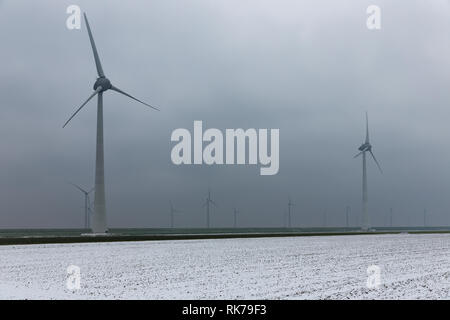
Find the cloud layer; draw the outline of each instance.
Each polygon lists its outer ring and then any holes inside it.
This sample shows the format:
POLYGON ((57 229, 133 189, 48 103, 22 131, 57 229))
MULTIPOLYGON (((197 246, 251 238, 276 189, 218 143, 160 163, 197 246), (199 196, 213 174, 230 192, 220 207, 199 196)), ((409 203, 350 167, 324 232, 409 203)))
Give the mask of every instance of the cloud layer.
POLYGON ((240 210, 242 226, 281 226, 289 195, 296 204, 292 224, 300 226, 321 225, 326 210, 329 225, 344 225, 346 205, 352 206, 351 224, 359 223, 361 187, 361 159, 352 159, 364 137, 364 111, 369 111, 372 145, 385 173, 380 176, 373 162, 369 162, 369 198, 372 224, 386 224, 390 206, 394 208, 394 224, 421 225, 423 208, 428 208, 432 224, 450 224, 450 192, 449 103, 450 63, 450 7, 447 1, 396 1, 318 1, 249 1, 163 0, 157 1, 64 1, 41 1, 29 11, 30 1, 0 1, 0 135, 0 227, 80 227, 83 220, 83 198, 67 181, 90 187, 94 182, 96 108, 93 101, 63 130, 62 124, 92 91, 96 73, 86 29, 69 31, 65 25, 67 5, 78 4, 88 15, 105 73, 119 87, 163 110, 158 113, 113 92, 105 93, 105 146, 108 220, 111 227, 160 227, 169 225, 169 199, 181 211, 175 222, 180 226, 203 226, 205 213, 202 205, 209 186, 219 207, 213 211, 212 224, 216 226, 232 226, 234 206, 240 210), (202 120, 208 128, 280 128, 280 171, 278 175, 261 177, 256 166, 175 166, 170 162, 171 132, 177 128, 192 128, 193 120, 202 120), (372 32, 366 28, 366 7, 375 3, 382 8, 382 30, 372 32))

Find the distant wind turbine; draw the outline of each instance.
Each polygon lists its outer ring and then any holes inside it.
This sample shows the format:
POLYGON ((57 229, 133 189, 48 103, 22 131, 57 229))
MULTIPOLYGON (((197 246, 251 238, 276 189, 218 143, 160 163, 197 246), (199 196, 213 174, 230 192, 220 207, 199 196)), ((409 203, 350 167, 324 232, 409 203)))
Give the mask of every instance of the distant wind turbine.
POLYGON ((362 224, 361 228, 365 231, 369 230, 370 226, 368 208, 368 200, 367 179, 366 156, 366 152, 369 152, 376 164, 382 174, 382 170, 377 160, 372 151, 372 146, 370 143, 369 138, 368 115, 366 111, 366 137, 365 141, 358 149, 360 152, 353 157, 355 158, 362 155, 363 163, 363 170, 362 181, 363 179, 362 188, 362 224))
POLYGON ((172 203, 172 201, 169 201, 170 205, 170 222, 171 228, 174 228, 174 215, 175 213, 179 213, 180 211, 175 209, 172 203))
POLYGON ((349 220, 350 206, 347 206, 346 209, 346 226, 348 229, 349 225, 349 220))
POLYGON ((204 208, 206 205, 206 225, 208 229, 210 226, 210 204, 212 204, 217 207, 217 205, 211 198, 211 193, 209 188, 208 191, 208 197, 207 197, 203 206, 204 208))
POLYGON ((237 216, 238 212, 236 208, 234 208, 234 213, 233 211, 234 215, 234 228, 237 228, 237 216))
POLYGON ((288 197, 288 226, 290 229, 292 225, 291 224, 291 208, 296 205, 293 203, 292 202, 290 197, 288 197))
POLYGON ((393 208, 390 208, 390 227, 394 226, 393 225, 393 208))
POLYGON ((94 209, 92 217, 92 233, 106 233, 107 229, 105 191, 104 172, 104 156, 103 133, 103 93, 108 90, 113 90, 147 106, 156 110, 158 109, 136 98, 116 87, 112 85, 109 79, 105 77, 96 47, 88 21, 86 14, 84 14, 87 29, 95 61, 98 77, 93 87, 94 91, 88 98, 74 113, 66 122, 63 126, 63 129, 71 120, 94 96, 98 96, 97 109, 97 128, 96 151, 95 185, 95 190, 94 209))
POLYGON ((73 183, 69 183, 83 193, 85 198, 84 200, 85 204, 84 205, 85 210, 84 221, 85 228, 89 228, 90 203, 89 198, 89 194, 95 189, 93 188, 88 191, 73 183))

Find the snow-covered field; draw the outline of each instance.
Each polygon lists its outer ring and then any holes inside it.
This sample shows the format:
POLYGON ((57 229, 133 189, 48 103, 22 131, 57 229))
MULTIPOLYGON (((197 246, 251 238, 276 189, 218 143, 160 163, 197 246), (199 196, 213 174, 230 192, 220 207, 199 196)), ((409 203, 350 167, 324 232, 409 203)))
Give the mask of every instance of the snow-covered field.
POLYGON ((450 299, 450 234, 418 235, 403 234, 399 235, 336 236, 202 240, 42 245, 10 246, 0 246, 0 299, 112 299, 326 299, 450 299), (78 265, 81 271, 81 289, 72 291, 66 288, 68 265, 78 265), (367 267, 374 264, 381 268, 381 285, 376 289, 369 289, 366 284, 368 276, 367 267))

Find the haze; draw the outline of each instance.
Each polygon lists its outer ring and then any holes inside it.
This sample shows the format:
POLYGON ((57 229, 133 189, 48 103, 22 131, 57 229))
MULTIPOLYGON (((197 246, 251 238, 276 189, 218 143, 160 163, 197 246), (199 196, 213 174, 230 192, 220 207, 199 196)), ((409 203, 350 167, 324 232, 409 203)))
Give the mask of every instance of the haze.
POLYGON ((233 226, 233 207, 238 207, 240 226, 282 226, 289 195, 295 204, 292 215, 292 226, 318 226, 322 224, 324 210, 328 212, 328 225, 341 226, 345 224, 345 206, 352 206, 350 224, 358 224, 361 207, 361 160, 352 158, 365 137, 364 112, 368 111, 373 149, 384 171, 382 176, 372 161, 368 162, 369 204, 372 225, 386 225, 390 206, 394 211, 394 225, 422 225, 424 207, 429 211, 429 225, 450 225, 450 191, 450 90, 450 6, 448 1, 276 1, 208 0, 108 1, 0 1, 0 228, 63 227, 81 227, 83 223, 83 196, 66 182, 77 183, 89 189, 94 183, 96 105, 93 100, 64 130, 61 126, 92 90, 96 72, 86 28, 82 22, 81 30, 68 30, 65 26, 67 5, 76 4, 87 12, 105 73, 121 88, 163 110, 155 112, 118 94, 108 94, 104 99, 106 194, 109 227, 164 227, 169 225, 169 199, 179 211, 174 224, 180 227, 202 227, 205 223, 205 211, 202 207, 209 186, 218 208, 212 209, 211 226, 222 227, 233 226), (172 130, 179 128, 192 129, 194 120, 202 120, 206 128, 280 128, 280 170, 276 176, 259 176, 258 166, 175 166, 170 159, 172 130), (383 29, 376 31, 366 29, 366 7, 372 4, 380 5, 383 29))

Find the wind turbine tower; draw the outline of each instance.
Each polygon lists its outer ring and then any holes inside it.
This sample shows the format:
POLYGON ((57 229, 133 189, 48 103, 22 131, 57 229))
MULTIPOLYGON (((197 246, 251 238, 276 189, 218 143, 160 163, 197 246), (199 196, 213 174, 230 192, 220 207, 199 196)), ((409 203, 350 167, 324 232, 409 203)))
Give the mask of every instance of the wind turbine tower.
POLYGON ((427 209, 424 209, 423 216, 423 224, 425 228, 427 225, 427 209))
POLYGON ((172 201, 169 201, 170 205, 170 224, 171 228, 174 228, 174 217, 175 213, 176 213, 180 212, 174 208, 172 201))
POLYGON ((234 208, 234 228, 237 228, 237 216, 238 212, 236 208, 234 208))
POLYGON ((84 219, 84 224, 85 228, 89 228, 89 214, 90 208, 89 195, 94 189, 94 188, 88 191, 75 184, 71 183, 69 183, 83 193, 85 198, 84 205, 85 210, 84 219))
POLYGON ((294 202, 293 204, 290 197, 288 197, 288 227, 290 228, 292 227, 291 220, 291 209, 294 205, 294 202))
POLYGON ((348 229, 349 225, 349 220, 350 206, 347 206, 346 209, 346 226, 348 229))
POLYGON ((210 228, 210 205, 212 204, 217 207, 216 203, 211 199, 211 193, 209 188, 208 191, 208 197, 207 197, 203 206, 206 206, 206 224, 207 228, 210 228))
POLYGON ((366 231, 370 229, 370 225, 368 209, 368 198, 367 177, 367 173, 366 158, 367 152, 369 152, 376 164, 382 174, 382 170, 372 150, 372 146, 370 143, 369 136, 368 115, 366 111, 366 137, 365 141, 358 149, 360 152, 353 157, 355 158, 362 155, 362 215, 362 224, 361 226, 362 230, 366 231))
POLYGON ((393 225, 393 208, 390 208, 390 227, 394 226, 393 225))
POLYGON ((103 93, 108 90, 112 90, 117 92, 156 110, 158 109, 146 103, 139 100, 111 84, 111 81, 107 78, 105 76, 96 47, 86 14, 84 12, 84 17, 96 66, 98 77, 93 87, 94 91, 88 98, 75 112, 66 122, 63 126, 63 129, 70 121, 93 97, 97 96, 97 127, 96 150, 95 184, 94 212, 91 218, 92 226, 92 232, 98 234, 103 234, 107 233, 106 205, 105 194, 104 165, 104 152, 103 129, 103 93))

